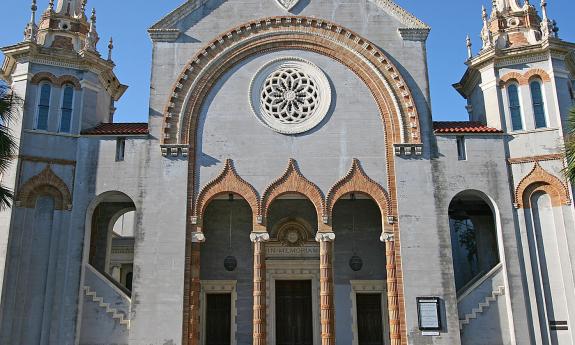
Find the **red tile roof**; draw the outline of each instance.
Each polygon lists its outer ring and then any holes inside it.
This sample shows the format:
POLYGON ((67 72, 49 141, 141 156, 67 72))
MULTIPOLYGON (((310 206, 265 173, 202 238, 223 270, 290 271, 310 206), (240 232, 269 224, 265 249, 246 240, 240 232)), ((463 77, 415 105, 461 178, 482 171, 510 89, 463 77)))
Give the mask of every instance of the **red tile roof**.
POLYGON ((503 132, 495 128, 488 127, 480 122, 466 121, 439 121, 433 122, 433 126, 435 134, 448 133, 501 133, 503 132))
POLYGON ((149 132, 148 123, 103 123, 93 128, 86 130, 81 133, 84 135, 147 135, 149 132))

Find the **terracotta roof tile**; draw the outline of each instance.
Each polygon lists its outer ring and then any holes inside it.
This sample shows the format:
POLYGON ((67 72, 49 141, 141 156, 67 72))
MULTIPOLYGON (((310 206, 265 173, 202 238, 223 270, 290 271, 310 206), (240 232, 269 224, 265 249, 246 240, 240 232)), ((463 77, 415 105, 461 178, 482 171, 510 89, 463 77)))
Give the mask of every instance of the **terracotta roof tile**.
POLYGON ((438 121, 433 123, 433 127, 436 134, 443 133, 503 133, 499 129, 489 127, 479 122, 467 121, 438 121))
POLYGON ((149 132, 148 123, 103 123, 95 127, 82 132, 83 135, 147 135, 149 132))

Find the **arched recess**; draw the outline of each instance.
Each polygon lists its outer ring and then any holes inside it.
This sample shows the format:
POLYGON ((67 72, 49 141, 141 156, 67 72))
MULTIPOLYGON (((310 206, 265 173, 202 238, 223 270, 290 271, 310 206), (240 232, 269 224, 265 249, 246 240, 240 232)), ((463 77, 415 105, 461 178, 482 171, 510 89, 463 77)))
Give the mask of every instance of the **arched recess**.
POLYGON ((501 262, 500 243, 500 237, 498 231, 497 214, 490 200, 484 193, 474 190, 465 190, 454 196, 449 205, 449 221, 456 288, 459 295, 465 292, 473 283, 493 270, 501 262))
POLYGON ((569 205, 571 202, 568 189, 564 183, 557 177, 548 172, 540 166, 539 162, 535 162, 534 166, 530 173, 523 178, 518 185, 515 191, 515 204, 516 208, 531 208, 531 195, 539 191, 544 191, 551 197, 551 201, 554 206, 569 205))
POLYGON ((324 208, 324 200, 322 192, 316 185, 305 178, 298 169, 297 163, 294 159, 290 159, 287 167, 283 175, 268 186, 263 195, 261 205, 261 215, 265 221, 268 217, 268 213, 271 203, 277 198, 288 193, 295 193, 300 194, 308 198, 312 203, 314 205, 318 221, 323 218, 324 208))
POLYGON ((252 211, 254 224, 256 224, 260 213, 260 204, 258 194, 254 187, 241 178, 234 169, 233 162, 231 159, 227 159, 221 173, 213 180, 203 187, 198 196, 194 210, 194 216, 198 219, 197 223, 200 224, 207 206, 213 199, 222 194, 231 193, 237 194, 244 198, 250 206, 252 211))
MULTIPOLYGON (((117 222, 125 215, 137 211, 134 202, 127 194, 117 191, 108 191, 97 196, 88 209, 86 219, 85 256, 84 254, 85 262, 107 278, 119 288, 129 295, 131 293, 126 286, 132 284, 124 281, 119 277, 124 277, 128 274, 129 266, 133 264, 134 238, 132 237, 121 239, 114 231, 117 222), (114 259, 115 252, 131 253, 132 263, 125 259, 119 260, 114 259), (122 261, 124 272, 118 270, 115 266, 118 262, 115 261, 122 261), (114 246, 118 247, 115 251, 114 246)), ((136 223, 130 220, 131 227, 136 223)), ((127 231, 131 233, 134 231, 127 231)))
MULTIPOLYGON (((346 175, 332 186, 329 191, 326 200, 326 210, 325 214, 331 221, 333 209, 338 200, 345 195, 356 192, 365 194, 374 200, 379 207, 382 218, 393 217, 391 201, 387 191, 379 184, 369 178, 362 168, 358 159, 353 159, 352 165, 346 175)), ((387 219, 384 219, 384 224, 387 223, 387 219)))
POLYGON ((55 174, 48 164, 39 174, 34 176, 21 186, 16 196, 15 203, 17 207, 34 208, 36 204, 36 200, 41 196, 46 195, 51 196, 54 200, 54 204, 55 210, 63 210, 70 211, 72 208, 72 199, 70 191, 66 183, 59 177, 55 174))
POLYGON ((418 114, 411 92, 399 71, 381 50, 374 44, 350 30, 323 19, 291 16, 260 19, 243 24, 221 35, 203 48, 192 58, 175 83, 167 105, 164 110, 165 131, 162 140, 164 144, 191 144, 195 142, 198 116, 203 100, 222 74, 234 65, 250 56, 263 52, 290 49, 296 49, 312 51, 328 56, 347 66, 363 80, 371 91, 379 107, 386 133, 390 143, 421 143, 418 114))
POLYGON ((523 85, 527 85, 532 79, 537 78, 541 79, 544 82, 550 82, 551 80, 550 76, 545 70, 541 69, 531 69, 522 74, 518 72, 514 71, 513 72, 509 72, 500 77, 499 83, 501 87, 505 87, 509 82, 513 81, 517 81, 518 84, 523 85))

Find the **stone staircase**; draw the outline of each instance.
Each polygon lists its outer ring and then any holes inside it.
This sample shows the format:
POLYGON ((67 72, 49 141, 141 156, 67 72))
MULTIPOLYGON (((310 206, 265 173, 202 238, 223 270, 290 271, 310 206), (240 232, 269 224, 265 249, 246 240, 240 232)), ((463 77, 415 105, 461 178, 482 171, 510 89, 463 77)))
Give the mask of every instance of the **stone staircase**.
POLYGON ((97 295, 96 291, 92 291, 89 286, 84 286, 84 292, 86 296, 99 305, 99 307, 103 308, 106 312, 108 314, 121 325, 125 326, 128 329, 130 329, 130 320, 125 317, 123 313, 119 313, 117 309, 111 307, 110 303, 106 303, 103 298, 97 295))
POLYGON ((489 308, 491 304, 497 301, 498 297, 505 295, 505 286, 498 286, 491 294, 485 298, 485 300, 479 303, 478 307, 472 309, 471 313, 465 315, 464 319, 459 320, 459 326, 461 331, 465 326, 470 324, 472 320, 476 319, 480 314, 484 312, 485 309, 489 308))

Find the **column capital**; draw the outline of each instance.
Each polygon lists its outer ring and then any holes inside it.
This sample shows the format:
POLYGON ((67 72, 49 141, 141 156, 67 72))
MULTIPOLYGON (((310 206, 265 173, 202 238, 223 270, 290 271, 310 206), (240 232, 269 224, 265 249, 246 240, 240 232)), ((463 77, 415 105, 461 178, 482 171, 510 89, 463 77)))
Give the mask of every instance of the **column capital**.
POLYGON ((253 232, 250 234, 250 238, 251 242, 255 243, 260 242, 266 242, 270 240, 270 236, 269 233, 265 232, 253 232))
POLYGON ((380 238, 380 241, 383 242, 394 242, 395 240, 395 235, 392 233, 387 232, 383 232, 380 238))
POLYGON ((335 239, 335 233, 331 232, 318 232, 316 235, 316 241, 319 242, 333 242, 335 239))
POLYGON ((204 232, 193 232, 191 235, 191 239, 192 243, 204 243, 206 240, 205 235, 202 233, 204 232))

